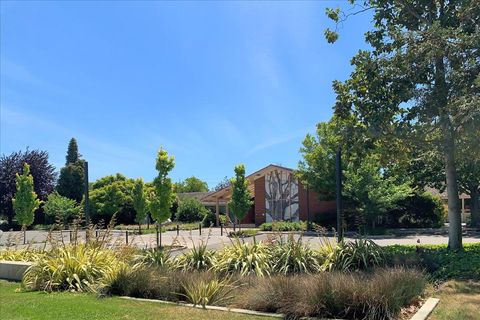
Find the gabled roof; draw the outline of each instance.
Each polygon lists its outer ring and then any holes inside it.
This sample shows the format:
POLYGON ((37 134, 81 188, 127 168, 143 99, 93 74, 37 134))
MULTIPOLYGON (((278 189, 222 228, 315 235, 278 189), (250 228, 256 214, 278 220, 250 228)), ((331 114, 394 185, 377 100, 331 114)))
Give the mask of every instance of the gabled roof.
MULTIPOLYGON (((294 170, 290 168, 283 167, 278 165, 271 164, 247 176, 246 179, 250 182, 248 188, 251 194, 254 195, 254 181, 259 178, 264 176, 272 171, 278 170, 282 171, 293 172, 294 170)), ((230 186, 221 189, 216 191, 205 196, 200 200, 203 202, 216 202, 218 198, 219 202, 225 202, 229 200, 231 195, 230 186)))

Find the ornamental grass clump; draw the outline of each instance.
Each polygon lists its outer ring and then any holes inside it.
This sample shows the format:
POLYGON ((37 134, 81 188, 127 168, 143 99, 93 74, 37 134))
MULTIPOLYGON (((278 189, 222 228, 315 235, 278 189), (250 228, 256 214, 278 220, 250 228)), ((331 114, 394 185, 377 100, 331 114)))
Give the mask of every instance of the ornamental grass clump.
POLYGON ((189 302, 195 305, 199 305, 204 308, 208 305, 227 305, 234 297, 233 291, 238 287, 234 282, 232 282, 230 277, 225 277, 222 279, 210 273, 206 273, 192 281, 192 279, 187 279, 182 282, 183 293, 179 293, 179 295, 185 298, 187 302, 189 302))
POLYGON ((51 291, 60 290, 83 291, 97 291, 98 288, 111 282, 120 271, 128 267, 126 262, 120 259, 114 251, 86 244, 78 244, 59 247, 47 252, 42 256, 35 260, 33 265, 27 269, 23 279, 23 284, 25 288, 32 290, 38 290, 51 291))
POLYGON ((260 276, 269 275, 271 271, 269 247, 261 243, 257 243, 254 238, 253 243, 246 243, 237 238, 232 241, 232 245, 226 247, 218 253, 212 269, 218 272, 229 273, 238 273, 242 275, 254 274, 260 276))
POLYGON ((214 264, 215 258, 215 251, 207 249, 207 243, 201 243, 197 245, 193 242, 193 246, 192 249, 184 253, 176 258, 174 264, 176 268, 186 271, 197 270, 207 270, 211 268, 214 264))
POLYGON ((319 271, 320 266, 317 254, 307 246, 303 244, 302 237, 299 237, 296 241, 293 235, 289 235, 285 241, 280 237, 280 241, 271 245, 272 265, 273 272, 282 274, 301 273, 310 273, 319 271))
POLYGON ((34 261, 45 254, 44 250, 28 249, 30 248, 17 250, 6 248, 8 249, 0 250, 0 260, 9 261, 17 261, 32 262, 34 261))

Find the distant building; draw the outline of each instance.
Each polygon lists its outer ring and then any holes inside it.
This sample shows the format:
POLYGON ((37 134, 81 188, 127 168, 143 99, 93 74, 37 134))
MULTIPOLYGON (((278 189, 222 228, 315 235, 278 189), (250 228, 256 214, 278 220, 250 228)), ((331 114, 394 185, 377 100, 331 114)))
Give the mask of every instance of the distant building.
MULTIPOLYGON (((316 221, 316 216, 324 213, 334 211, 336 207, 336 201, 320 201, 316 193, 310 190, 306 190, 304 186, 300 183, 293 173, 293 169, 272 164, 247 176, 246 179, 250 182, 249 189, 252 195, 253 204, 248 213, 240 223, 251 225, 259 225, 265 222, 278 221, 307 221, 308 217, 312 221, 316 221)), ((219 214, 224 213, 229 214, 227 204, 231 197, 231 188, 227 187, 217 191, 205 193, 204 195, 194 195, 206 206, 215 207, 214 211, 217 216, 217 224, 219 214)), ((179 199, 188 195, 179 195, 179 199)))
MULTIPOLYGON (((469 221, 471 212, 470 214, 471 197, 467 194, 462 194, 458 196, 461 203, 461 219, 462 223, 465 223, 469 221)), ((438 189, 427 187, 425 191, 435 195, 439 196, 444 204, 445 208, 448 210, 448 195, 446 189, 444 192, 440 192, 438 189)))

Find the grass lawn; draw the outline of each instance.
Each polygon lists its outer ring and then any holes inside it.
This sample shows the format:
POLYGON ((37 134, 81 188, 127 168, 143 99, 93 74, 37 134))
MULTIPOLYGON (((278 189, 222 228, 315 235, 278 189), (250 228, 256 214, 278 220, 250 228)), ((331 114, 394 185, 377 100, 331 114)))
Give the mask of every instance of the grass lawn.
POLYGON ((218 311, 204 310, 151 302, 139 302, 112 297, 100 299, 91 294, 65 293, 19 292, 20 285, 17 283, 0 280, 0 318, 12 320, 19 319, 86 319, 90 320, 97 319, 107 320, 112 319, 161 319, 166 320, 185 319, 208 320, 214 319, 263 320, 270 319, 265 317, 257 317, 218 311))
POLYGON ((476 320, 480 319, 480 282, 476 281, 459 281, 454 280, 441 284, 438 290, 433 291, 429 296, 440 298, 440 302, 434 310, 432 314, 428 319, 431 320, 476 320))

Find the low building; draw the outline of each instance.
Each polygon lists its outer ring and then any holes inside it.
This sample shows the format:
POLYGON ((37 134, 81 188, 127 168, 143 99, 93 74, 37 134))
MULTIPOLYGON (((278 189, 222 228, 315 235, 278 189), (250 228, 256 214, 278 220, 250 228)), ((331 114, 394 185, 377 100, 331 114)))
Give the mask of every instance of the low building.
MULTIPOLYGON (((471 202, 471 198, 468 194, 464 194, 464 193, 459 195, 459 199, 461 204, 461 223, 465 223, 469 222, 471 213, 470 210, 471 202)), ((437 189, 429 187, 425 187, 425 191, 434 195, 439 196, 442 201, 446 210, 448 211, 448 195, 446 190, 445 189, 442 193, 437 189)))
MULTIPOLYGON (((253 203, 248 213, 240 223, 246 225, 259 225, 265 222, 280 221, 316 221, 317 216, 325 213, 334 211, 336 207, 336 201, 320 201, 317 194, 311 190, 307 190, 294 175, 293 169, 271 164, 266 167, 251 174, 246 177, 249 182, 249 189, 252 196, 253 203)), ((217 225, 219 214, 223 212, 229 213, 227 204, 230 200, 231 196, 231 187, 227 187, 207 194, 200 199, 204 204, 215 204, 215 210, 217 217, 217 225)))

